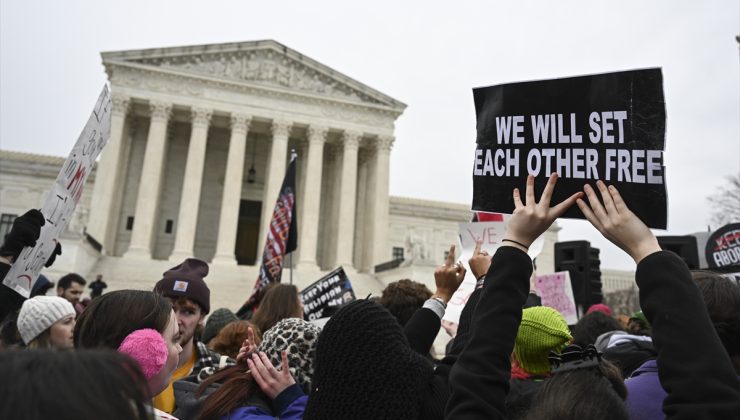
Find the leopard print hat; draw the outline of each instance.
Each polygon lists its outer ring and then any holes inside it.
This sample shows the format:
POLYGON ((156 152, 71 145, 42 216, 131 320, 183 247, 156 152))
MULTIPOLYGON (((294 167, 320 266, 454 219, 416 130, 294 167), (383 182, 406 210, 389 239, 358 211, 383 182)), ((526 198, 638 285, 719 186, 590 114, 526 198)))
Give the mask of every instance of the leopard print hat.
POLYGON ((282 320, 263 334, 262 341, 258 347, 258 351, 265 352, 276 369, 281 369, 281 351, 288 350, 288 360, 290 373, 307 395, 309 391, 314 370, 316 346, 320 331, 318 327, 311 323, 298 318, 287 318, 282 320))

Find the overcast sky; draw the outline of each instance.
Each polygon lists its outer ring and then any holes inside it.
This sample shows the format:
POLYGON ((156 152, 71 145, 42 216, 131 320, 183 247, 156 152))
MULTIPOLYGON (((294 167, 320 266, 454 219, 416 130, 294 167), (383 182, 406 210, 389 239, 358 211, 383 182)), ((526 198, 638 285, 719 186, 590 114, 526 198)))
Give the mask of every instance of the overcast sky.
MULTIPOLYGON (((65 156, 77 137, 106 78, 99 53, 105 51, 273 39, 409 105, 397 122, 396 140, 391 157, 391 194, 395 195, 470 204, 472 197, 472 165, 475 135, 475 119, 471 88, 479 86, 650 67, 663 67, 667 115, 666 174, 669 204, 669 230, 655 233, 679 235, 708 229, 709 210, 705 197, 725 182, 723 177, 740 172, 740 77, 738 44, 734 39, 740 32, 740 1, 529 1, 525 2, 477 1, 451 2, 411 1, 334 2, 320 1, 93 1, 0 1, 0 149, 65 156)), ((602 250, 602 268, 634 269, 631 260, 601 237, 586 221, 561 221, 560 240, 586 239, 602 250)))

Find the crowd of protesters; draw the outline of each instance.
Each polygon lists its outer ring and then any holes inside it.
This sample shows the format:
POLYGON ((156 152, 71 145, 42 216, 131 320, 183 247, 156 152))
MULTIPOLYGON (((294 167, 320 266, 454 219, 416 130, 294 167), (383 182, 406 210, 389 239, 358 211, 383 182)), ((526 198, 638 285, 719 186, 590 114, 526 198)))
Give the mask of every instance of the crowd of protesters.
MULTIPOLYGON (((537 199, 531 175, 523 194, 513 189, 515 209, 499 247, 493 256, 477 247, 468 264, 478 282, 455 325, 443 324, 446 306, 463 281, 467 269, 455 260, 455 247, 434 274, 435 291, 408 279, 389 284, 380 297, 354 300, 335 311, 323 328, 304 320, 300 295, 293 285, 273 284, 263 293, 259 307, 246 321, 227 308, 212 309, 206 262, 189 258, 152 281, 152 290, 120 290, 106 293, 102 275, 90 284, 92 300, 80 299, 87 281, 72 273, 53 283, 41 275, 27 300, 6 286, 0 287, 2 325, 0 367, 6 378, 0 382, 0 419, 312 419, 740 419, 740 285, 709 271, 690 271, 678 255, 661 249, 655 236, 627 207, 616 188, 599 181, 559 203, 550 203, 558 178, 554 173, 537 199), (534 265, 526 251, 568 208, 576 205, 602 235, 626 252, 635 261, 641 311, 620 321, 606 304, 594 305, 571 327, 558 311, 543 306, 529 288, 534 265), (453 337, 444 354, 432 352, 433 341, 443 326, 453 337)), ((44 222, 40 212, 32 210, 17 219, 0 249, 0 277, 4 277, 23 247, 33 245, 44 222)))

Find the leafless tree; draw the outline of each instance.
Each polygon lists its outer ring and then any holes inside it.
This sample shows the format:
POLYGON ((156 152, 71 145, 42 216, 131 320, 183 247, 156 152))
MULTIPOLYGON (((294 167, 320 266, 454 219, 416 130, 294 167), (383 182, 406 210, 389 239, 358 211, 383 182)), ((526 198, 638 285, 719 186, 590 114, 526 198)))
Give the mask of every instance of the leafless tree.
POLYGON ((726 176, 727 184, 720 186, 716 189, 715 193, 707 197, 707 201, 711 204, 711 217, 710 221, 714 229, 729 223, 740 222, 740 172, 735 176, 726 176))

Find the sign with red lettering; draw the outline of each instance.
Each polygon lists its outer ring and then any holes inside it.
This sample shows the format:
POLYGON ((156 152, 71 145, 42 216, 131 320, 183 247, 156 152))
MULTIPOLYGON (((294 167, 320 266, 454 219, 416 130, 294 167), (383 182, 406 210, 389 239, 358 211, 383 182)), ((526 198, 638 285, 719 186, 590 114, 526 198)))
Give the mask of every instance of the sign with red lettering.
POLYGON ((28 297, 40 271, 57 245, 59 237, 66 227, 81 197, 84 186, 97 157, 109 140, 111 119, 111 100, 107 86, 104 86, 95 104, 93 111, 64 164, 43 205, 40 210, 46 219, 35 247, 25 247, 3 280, 4 284, 23 296, 28 297))
POLYGON ((705 251, 707 263, 710 268, 719 268, 732 266, 736 266, 740 267, 740 223, 733 223, 724 226, 716 231, 708 238, 705 251))
MULTIPOLYGON (((472 210, 512 214, 514 207, 512 189, 518 186, 523 192, 528 174, 535 175, 535 187, 539 196, 552 172, 557 172, 560 179, 552 199, 556 203, 583 189, 585 183, 594 184, 598 179, 617 187, 631 210, 649 227, 665 229, 667 225, 667 203, 663 157, 665 145, 665 109, 661 69, 649 69, 558 79, 507 84, 473 89, 477 119, 477 134, 473 176, 474 192, 472 210)), ((573 206, 563 217, 584 218, 577 206, 573 206)))

